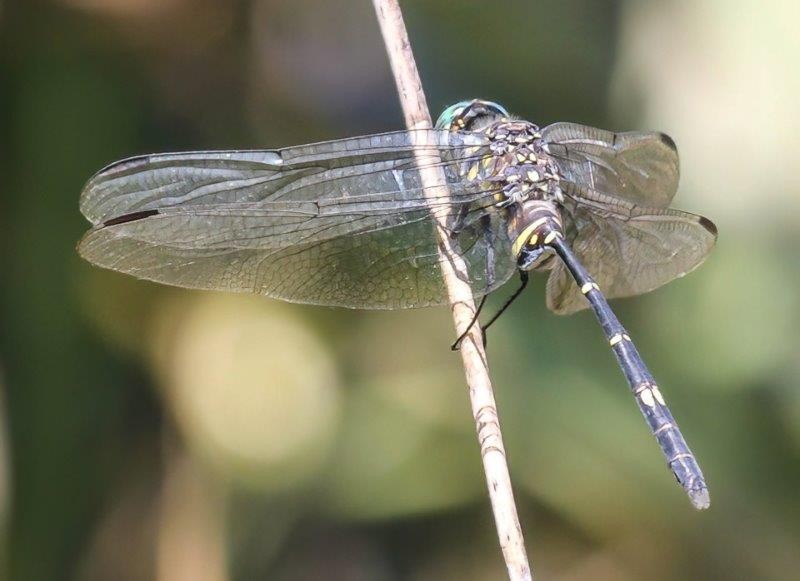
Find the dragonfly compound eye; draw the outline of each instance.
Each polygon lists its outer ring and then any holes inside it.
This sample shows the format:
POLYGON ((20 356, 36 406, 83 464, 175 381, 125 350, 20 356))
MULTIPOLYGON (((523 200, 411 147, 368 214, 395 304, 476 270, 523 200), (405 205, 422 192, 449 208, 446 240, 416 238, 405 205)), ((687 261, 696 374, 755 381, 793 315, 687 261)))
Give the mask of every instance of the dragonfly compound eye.
POLYGON ((494 102, 478 99, 473 99, 459 102, 446 108, 439 117, 436 124, 436 128, 454 131, 461 130, 477 130, 476 121, 482 126, 502 118, 509 118, 509 113, 505 108, 494 102))

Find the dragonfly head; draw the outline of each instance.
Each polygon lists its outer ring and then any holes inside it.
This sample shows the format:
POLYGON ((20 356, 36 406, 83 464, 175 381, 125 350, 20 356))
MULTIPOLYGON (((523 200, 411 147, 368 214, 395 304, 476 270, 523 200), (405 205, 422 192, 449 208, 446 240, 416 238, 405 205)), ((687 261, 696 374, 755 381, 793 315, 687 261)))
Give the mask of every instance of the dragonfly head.
POLYGON ((472 131, 479 130, 493 122, 510 117, 508 111, 500 105, 494 102, 476 99, 459 102, 446 108, 439 117, 435 128, 453 131, 465 130, 472 131))

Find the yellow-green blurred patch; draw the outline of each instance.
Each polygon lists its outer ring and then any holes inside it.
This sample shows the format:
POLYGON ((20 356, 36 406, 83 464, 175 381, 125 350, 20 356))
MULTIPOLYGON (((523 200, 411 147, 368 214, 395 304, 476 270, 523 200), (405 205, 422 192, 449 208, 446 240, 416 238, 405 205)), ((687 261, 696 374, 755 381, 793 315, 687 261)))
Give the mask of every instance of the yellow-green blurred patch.
POLYGON ((294 486, 314 475, 328 456, 340 416, 339 376, 329 353, 311 329, 285 306, 262 298, 203 293, 185 296, 182 304, 171 301, 164 302, 161 324, 156 330, 154 358, 164 385, 167 399, 184 436, 192 448, 232 479, 266 490, 276 490, 294 486))

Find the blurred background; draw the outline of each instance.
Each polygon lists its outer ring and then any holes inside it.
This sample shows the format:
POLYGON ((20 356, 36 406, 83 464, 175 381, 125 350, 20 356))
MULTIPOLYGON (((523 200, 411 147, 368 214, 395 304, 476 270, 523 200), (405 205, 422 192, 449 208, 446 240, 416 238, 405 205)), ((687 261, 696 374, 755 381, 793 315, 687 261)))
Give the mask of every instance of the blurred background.
MULTIPOLYGON (((0 0, 0 525, 2 578, 25 580, 411 580, 504 578, 459 358, 447 348, 454 335, 448 309, 378 313, 295 306, 262 298, 176 290, 91 268, 73 250, 86 225, 76 206, 82 185, 92 173, 115 159, 153 151, 277 147, 403 127, 399 106, 370 2, 366 0, 0 0)), ((638 343, 705 471, 712 493, 712 509, 696 514, 671 478, 590 313, 560 319, 545 310, 543 276, 492 330, 489 354, 523 528, 535 571, 544 580, 798 579, 800 568, 800 296, 800 172, 796 172, 800 131, 799 4, 796 0, 477 1, 409 0, 402 4, 434 117, 448 104, 471 96, 497 100, 519 115, 542 124, 566 119, 612 129, 660 129, 672 135, 682 152, 682 183, 675 206, 712 217, 720 229, 718 247, 700 270, 649 295, 616 303, 618 313, 638 343)))

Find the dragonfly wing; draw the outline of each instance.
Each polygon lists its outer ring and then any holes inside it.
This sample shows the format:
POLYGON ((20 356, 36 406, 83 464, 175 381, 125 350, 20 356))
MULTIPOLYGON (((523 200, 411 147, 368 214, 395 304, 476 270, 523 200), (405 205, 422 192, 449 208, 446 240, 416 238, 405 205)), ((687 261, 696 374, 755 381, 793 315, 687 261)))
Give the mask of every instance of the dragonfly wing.
MULTIPOLYGON (((702 263, 715 244, 717 232, 713 223, 704 217, 672 209, 628 207, 627 212, 602 214, 599 210, 578 203, 567 214, 567 237, 575 253, 608 298, 627 297, 651 291, 674 279, 689 273, 702 263)), ((569 314, 588 307, 589 303, 578 288, 563 264, 557 263, 550 275, 547 285, 547 306, 558 314, 569 314)))
POLYGON ((449 160, 442 165, 450 180, 461 181, 454 168, 487 142, 475 134, 428 130, 394 132, 332 141, 277 150, 233 151, 209 151, 157 154, 134 157, 111 164, 91 178, 81 194, 80 207, 83 214, 96 226, 128 214, 159 209, 232 204, 319 201, 334 198, 356 197, 398 189, 397 182, 403 179, 405 169, 415 171, 415 151, 439 154, 449 160))
POLYGON ((95 264, 155 281, 184 287, 256 293, 297 302, 365 308, 400 308, 446 303, 439 270, 437 241, 430 216, 431 208, 446 211, 459 249, 468 264, 468 278, 478 294, 488 292, 511 276, 509 243, 498 217, 491 215, 491 193, 464 183, 464 165, 486 153, 483 137, 431 129, 383 134, 273 151, 177 153, 139 157, 109 166, 89 181, 81 198, 81 210, 96 225, 79 244, 79 253, 95 264), (430 192, 423 187, 415 151, 443 157, 423 165, 440 168, 450 187, 430 192))
MULTIPOLYGON (((294 302, 354 308, 381 309, 411 308, 447 304, 447 296, 442 280, 439 256, 433 222, 427 210, 420 210, 413 215, 407 214, 403 222, 388 228, 370 228, 357 233, 283 246, 244 244, 178 246, 155 242, 139 235, 129 237, 123 224, 94 229, 85 236, 80 245, 81 255, 98 265, 146 279, 181 287, 253 293, 294 302)), ((464 274, 478 297, 502 285, 517 269, 511 256, 510 243, 496 215, 487 215, 485 219, 495 222, 484 228, 480 219, 461 229, 455 240, 457 250, 466 263, 468 274, 464 274)))
POLYGON ((550 125, 542 130, 542 136, 547 145, 547 150, 559 166, 563 178, 579 185, 583 185, 644 207, 667 208, 676 192, 679 179, 679 163, 676 145, 669 136, 658 132, 631 132, 617 133, 582 125, 562 122, 550 125))

